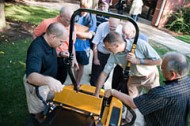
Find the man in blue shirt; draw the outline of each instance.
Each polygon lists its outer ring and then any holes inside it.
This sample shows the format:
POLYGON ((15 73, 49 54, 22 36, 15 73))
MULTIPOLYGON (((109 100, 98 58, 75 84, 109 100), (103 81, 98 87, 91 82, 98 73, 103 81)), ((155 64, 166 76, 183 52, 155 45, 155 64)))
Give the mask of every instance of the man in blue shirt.
POLYGON ((42 96, 44 100, 51 99, 52 99, 53 93, 56 92, 60 92, 63 88, 63 86, 60 81, 59 81, 55 79, 57 72, 57 54, 55 48, 59 46, 64 42, 66 41, 68 34, 67 36, 67 31, 65 27, 60 23, 56 22, 58 23, 53 23, 48 26, 46 33, 40 36, 33 40, 33 41, 28 49, 27 53, 26 66, 26 74, 24 77, 24 82, 29 113, 33 115, 39 122, 43 120, 41 112, 45 109, 45 106, 37 96, 35 91, 35 87, 32 85, 39 86, 39 92, 41 96, 42 96), (47 97, 50 96, 51 94, 51 97, 47 97))
POLYGON ((144 115, 145 121, 145 125, 150 126, 187 126, 188 124, 188 115, 190 108, 190 79, 188 76, 189 71, 190 67, 188 61, 185 56, 179 53, 175 52, 170 52, 166 54, 165 53, 161 67, 162 73, 165 79, 166 79, 165 84, 166 85, 162 86, 156 87, 152 89, 146 94, 144 94, 135 98, 130 97, 130 96, 123 93, 119 92, 114 89, 110 89, 105 92, 105 96, 108 97, 112 95, 112 96, 116 97, 122 101, 133 109, 138 108, 143 115, 144 115))

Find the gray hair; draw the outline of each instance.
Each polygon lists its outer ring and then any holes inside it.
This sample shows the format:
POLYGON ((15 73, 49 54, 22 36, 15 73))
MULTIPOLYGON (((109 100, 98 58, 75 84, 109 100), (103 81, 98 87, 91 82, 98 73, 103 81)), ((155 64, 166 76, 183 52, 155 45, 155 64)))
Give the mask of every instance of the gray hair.
POLYGON ((190 66, 186 57, 186 56, 183 55, 183 54, 175 52, 169 52, 165 54, 163 58, 163 60, 167 60, 168 62, 166 68, 167 71, 173 71, 177 73, 178 73, 178 75, 182 77, 183 76, 184 76, 188 75, 190 67, 190 66))
POLYGON ((131 22, 127 21, 125 22, 124 22, 123 26, 123 30, 125 30, 133 32, 136 34, 136 30, 135 27, 131 22))
POLYGON ((49 25, 46 31, 47 36, 48 35, 52 34, 57 36, 55 37, 59 37, 63 35, 63 34, 67 34, 67 30, 66 29, 61 23, 57 22, 55 23, 53 23, 49 25))

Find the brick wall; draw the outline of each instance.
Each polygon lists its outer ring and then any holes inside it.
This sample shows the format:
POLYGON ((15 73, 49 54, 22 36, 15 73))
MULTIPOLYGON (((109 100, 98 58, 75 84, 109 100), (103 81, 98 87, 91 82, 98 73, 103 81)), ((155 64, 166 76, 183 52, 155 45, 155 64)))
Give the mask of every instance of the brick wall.
MULTIPOLYGON (((176 10, 182 7, 186 6, 190 6, 190 1, 188 0, 166 0, 166 5, 165 3, 164 9, 161 16, 160 20, 157 27, 160 28, 164 27, 167 22, 169 18, 169 15, 175 11, 176 10)), ((154 27, 157 20, 162 4, 164 0, 158 0, 158 1, 155 11, 152 21, 152 24, 154 27)))

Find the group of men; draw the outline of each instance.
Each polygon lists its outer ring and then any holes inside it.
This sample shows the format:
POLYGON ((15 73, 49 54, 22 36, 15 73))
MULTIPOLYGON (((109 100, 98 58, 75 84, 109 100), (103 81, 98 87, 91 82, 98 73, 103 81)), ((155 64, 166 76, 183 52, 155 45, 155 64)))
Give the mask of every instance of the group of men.
MULTIPOLYGON (((187 125, 188 115, 190 104, 190 83, 188 75, 189 71, 189 64, 185 56, 176 52, 167 53, 162 60, 155 50, 149 45, 148 40, 145 35, 140 32, 136 48, 134 53, 130 52, 133 45, 134 38, 136 34, 136 30, 132 23, 127 21, 121 24, 120 19, 104 17, 92 14, 83 11, 76 21, 79 25, 74 28, 73 47, 73 67, 75 67, 75 77, 79 88, 85 65, 89 64, 90 46, 90 41, 92 38, 93 48, 93 62, 90 83, 92 86, 96 86, 95 96, 99 98, 99 93, 112 69, 114 70, 112 89, 106 90, 105 94, 106 98, 112 96, 116 97, 129 106, 134 109, 138 109, 143 114, 145 121, 145 125, 150 126, 161 125, 165 126, 172 125, 187 125), (125 69, 128 62, 132 63, 131 64, 129 77, 125 85, 127 92, 120 91, 117 87, 121 80, 117 78, 123 78, 123 71, 125 69), (164 77, 166 79, 165 86, 160 86, 159 79, 159 74, 157 66, 160 66, 164 77), (81 25, 86 26, 87 30, 85 31, 77 30, 81 25), (147 94, 141 94, 143 89, 149 90, 147 94), (114 68, 115 64, 118 65, 114 68)), ((73 11, 71 7, 63 7, 60 11, 60 15, 54 18, 43 20, 34 30, 33 38, 34 39, 27 51, 26 68, 26 73, 24 77, 24 82, 29 112, 36 119, 40 122, 43 122, 42 113, 45 107, 35 93, 35 86, 39 86, 40 93, 45 100, 52 99, 54 93, 62 91, 64 87, 63 85, 67 76, 66 64, 64 59, 69 57, 68 47, 69 43, 69 31, 70 21, 73 11)), ((80 0, 80 8, 91 8, 93 3, 92 0, 80 0)), ((107 8, 104 10, 108 12, 109 2, 103 0, 98 4, 107 8)))

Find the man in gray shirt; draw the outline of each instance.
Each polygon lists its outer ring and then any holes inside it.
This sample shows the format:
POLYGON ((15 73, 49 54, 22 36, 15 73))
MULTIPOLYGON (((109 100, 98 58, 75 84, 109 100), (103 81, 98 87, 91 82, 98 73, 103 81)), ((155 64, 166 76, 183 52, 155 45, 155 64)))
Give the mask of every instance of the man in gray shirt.
POLYGON ((149 89, 154 87, 159 86, 159 76, 157 68, 158 67, 156 66, 161 64, 161 59, 160 57, 154 49, 146 42, 142 40, 138 40, 137 44, 137 48, 135 50, 135 54, 129 52, 131 49, 133 42, 132 40, 127 40, 127 42, 125 42, 119 33, 115 32, 110 32, 104 39, 105 48, 111 52, 113 53, 111 53, 106 65, 105 65, 104 69, 101 73, 96 84, 96 87, 95 96, 99 97, 99 92, 100 88, 104 85, 104 82, 107 76, 111 71, 114 67, 114 63, 120 65, 124 70, 126 66, 128 61, 131 62, 130 72, 128 84, 127 85, 130 97, 131 95, 134 99, 134 97, 138 96, 142 88, 146 88, 149 89))

